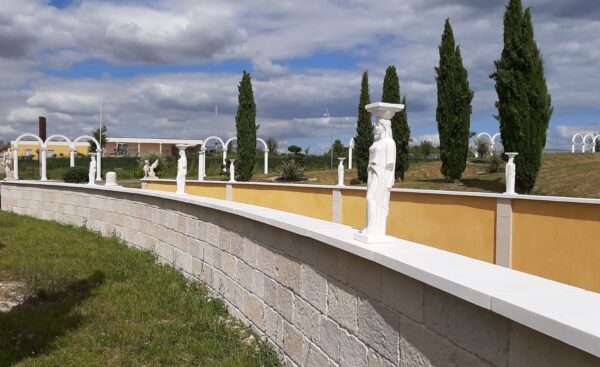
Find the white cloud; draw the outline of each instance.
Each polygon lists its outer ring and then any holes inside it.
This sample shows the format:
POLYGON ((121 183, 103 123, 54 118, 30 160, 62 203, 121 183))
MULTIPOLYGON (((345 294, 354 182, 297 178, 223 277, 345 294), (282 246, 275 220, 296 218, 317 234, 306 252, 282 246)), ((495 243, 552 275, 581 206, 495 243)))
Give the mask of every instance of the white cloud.
MULTIPOLYGON (((221 114, 221 132, 232 134, 240 73, 176 73, 139 76, 122 80, 111 79, 53 78, 44 75, 44 68, 69 68, 72 63, 93 58, 116 64, 198 64, 240 59, 251 62, 254 69, 253 80, 261 132, 288 141, 298 138, 328 140, 329 130, 317 124, 326 106, 333 116, 355 116, 361 73, 365 68, 370 71, 372 101, 379 99, 384 70, 387 65, 396 64, 399 73, 402 94, 407 96, 409 119, 416 137, 434 134, 436 94, 434 68, 438 60, 437 48, 445 19, 450 16, 475 95, 474 117, 478 130, 497 131, 497 123, 489 118, 495 111, 496 94, 489 76, 502 48, 502 2, 421 0, 372 2, 368 0, 288 2, 263 0, 229 1, 162 0, 109 2, 84 0, 76 1, 65 9, 56 9, 43 0, 14 1, 0 0, 0 116, 16 131, 32 126, 40 113, 48 115, 55 127, 71 131, 94 128, 99 118, 97 100, 104 96, 109 126, 115 134, 142 134, 150 136, 203 135, 214 132, 213 106, 218 103, 221 114), (356 68, 339 70, 334 64, 327 69, 296 70, 289 61, 323 52, 340 52, 359 61, 356 68)), ((600 74, 596 71, 600 52, 600 38, 589 36, 600 32, 600 4, 592 0, 525 0, 524 5, 532 5, 536 37, 545 59, 548 83, 557 115, 565 115, 574 110, 593 113, 600 90, 600 74)), ((345 139, 353 134, 354 117, 342 122, 335 134, 345 139)), ((549 132, 548 146, 563 144, 553 123, 549 132)))

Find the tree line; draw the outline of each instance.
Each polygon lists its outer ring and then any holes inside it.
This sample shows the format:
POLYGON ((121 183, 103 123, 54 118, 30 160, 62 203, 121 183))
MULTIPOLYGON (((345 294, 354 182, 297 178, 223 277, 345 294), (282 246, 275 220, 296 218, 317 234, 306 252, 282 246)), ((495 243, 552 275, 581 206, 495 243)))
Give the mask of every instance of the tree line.
MULTIPOLYGON (((553 109, 544 74, 543 58, 535 41, 530 8, 523 9, 521 0, 509 0, 504 16, 504 27, 503 48, 500 58, 494 62, 496 70, 489 76, 494 80, 498 99, 495 104, 501 137, 505 151, 519 153, 516 159, 516 190, 522 193, 530 192, 534 186, 540 166, 549 122, 553 109)), ((439 65, 435 67, 437 91, 436 119, 440 138, 440 157, 442 161, 441 173, 447 181, 460 180, 466 167, 470 135, 470 120, 474 93, 470 88, 467 71, 463 64, 460 47, 456 43, 450 20, 446 18, 439 48, 439 65)), ((409 165, 409 150, 410 128, 407 117, 406 96, 400 97, 400 86, 395 67, 391 66, 386 69, 381 101, 391 103, 404 103, 405 109, 392 118, 392 128, 397 148, 396 169, 396 178, 402 180, 409 165)), ((368 150, 373 141, 373 127, 370 114, 363 108, 370 102, 368 74, 365 70, 362 78, 355 141, 355 157, 359 181, 367 182, 368 150)))

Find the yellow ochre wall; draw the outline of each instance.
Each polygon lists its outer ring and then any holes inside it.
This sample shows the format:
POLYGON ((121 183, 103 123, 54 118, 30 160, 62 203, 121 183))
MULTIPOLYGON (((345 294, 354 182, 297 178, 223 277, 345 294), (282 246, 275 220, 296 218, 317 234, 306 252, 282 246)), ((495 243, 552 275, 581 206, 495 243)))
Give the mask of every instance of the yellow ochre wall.
POLYGON ((512 265, 514 269, 573 285, 600 293, 600 205, 563 202, 524 200, 512 200, 512 206, 513 214, 512 265))
POLYGON ((300 186, 296 187, 288 186, 271 186, 244 184, 233 184, 233 201, 262 206, 325 220, 331 221, 333 216, 333 210, 332 206, 333 194, 331 188, 307 187, 300 186))
MULTIPOLYGON (((146 189, 153 190, 171 192, 176 192, 176 184, 173 182, 161 182, 151 181, 146 183, 146 189)), ((186 187, 187 189, 187 184, 186 187)))
MULTIPOLYGON (((39 144, 35 143, 29 143, 19 142, 18 146, 19 148, 19 157, 25 156, 25 150, 31 150, 31 155, 32 159, 38 159, 39 144)), ((56 145, 48 142, 48 150, 52 150, 55 152, 55 156, 59 157, 61 153, 65 157, 69 157, 70 153, 70 149, 69 145, 56 145)), ((89 145, 75 145, 76 152, 82 155, 88 155, 89 151, 89 145)))
MULTIPOLYGON (((216 183, 208 183, 192 182, 190 183, 186 183, 185 192, 192 195, 202 196, 219 199, 226 200, 226 188, 224 184, 216 183)), ((173 184, 174 188, 173 191, 176 191, 176 184, 173 184)))
POLYGON ((366 190, 341 189, 342 197, 342 210, 341 223, 356 228, 364 228, 366 217, 366 190))
POLYGON ((387 230, 390 235, 407 240, 431 246, 484 261, 494 263, 495 253, 496 198, 478 197, 416 193, 392 192, 390 202, 390 210, 387 230))

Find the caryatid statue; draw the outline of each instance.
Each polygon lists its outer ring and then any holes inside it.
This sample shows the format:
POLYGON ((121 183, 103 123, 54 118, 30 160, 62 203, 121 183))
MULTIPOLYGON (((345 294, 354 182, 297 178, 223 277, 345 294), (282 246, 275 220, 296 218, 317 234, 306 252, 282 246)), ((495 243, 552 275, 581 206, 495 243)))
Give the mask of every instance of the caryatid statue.
POLYGON ((96 159, 95 155, 91 155, 91 160, 90 160, 88 177, 89 181, 88 184, 91 185, 95 185, 96 174, 97 166, 96 159))
POLYGON ((10 180, 14 179, 13 171, 14 163, 14 152, 12 148, 13 147, 9 147, 7 151, 3 153, 3 164, 5 171, 5 180, 10 180))
POLYGON ((176 145, 179 150, 179 158, 177 162, 177 176, 176 178, 177 188, 176 195, 185 195, 185 187, 187 172, 187 159, 185 151, 189 146, 185 144, 178 144, 176 145))
POLYGON ((395 114, 403 109, 405 105, 377 102, 365 106, 366 110, 376 116, 375 135, 375 140, 369 149, 369 156, 366 207, 366 227, 354 235, 354 239, 367 243, 377 243, 394 241, 392 237, 386 236, 386 227, 389 210, 390 190, 394 184, 395 176, 396 147, 393 137, 390 120, 395 114))

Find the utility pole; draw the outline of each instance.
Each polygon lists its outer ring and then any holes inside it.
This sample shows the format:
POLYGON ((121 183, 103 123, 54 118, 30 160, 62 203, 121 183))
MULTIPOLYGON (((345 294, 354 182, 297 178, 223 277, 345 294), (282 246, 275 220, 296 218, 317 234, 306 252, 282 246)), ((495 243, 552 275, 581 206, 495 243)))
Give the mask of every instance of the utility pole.
POLYGON ((103 150, 102 143, 102 138, 103 120, 103 100, 101 96, 100 105, 100 123, 99 138, 100 150, 100 154, 102 154, 102 148, 103 150))
POLYGON ((327 106, 326 108, 326 112, 324 115, 324 117, 326 117, 329 124, 330 130, 330 169, 333 170, 333 134, 332 129, 331 118, 327 106))

